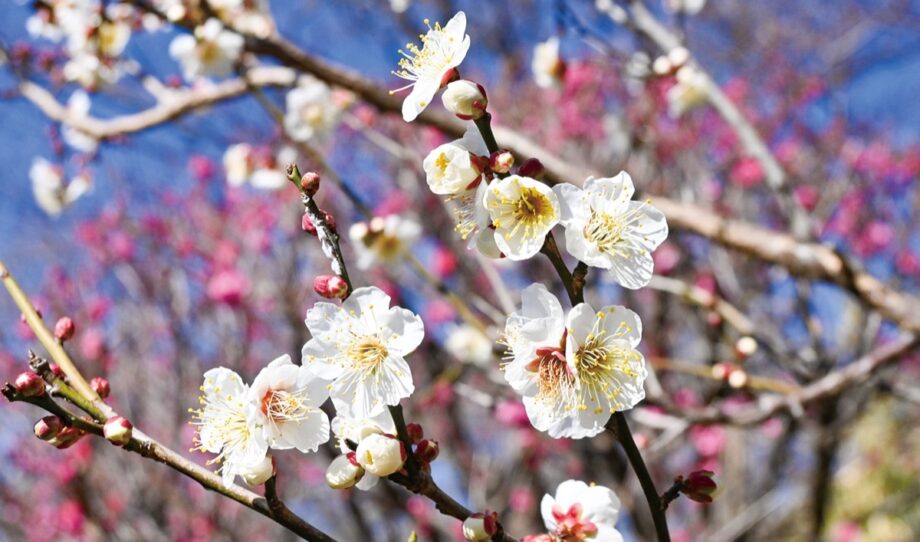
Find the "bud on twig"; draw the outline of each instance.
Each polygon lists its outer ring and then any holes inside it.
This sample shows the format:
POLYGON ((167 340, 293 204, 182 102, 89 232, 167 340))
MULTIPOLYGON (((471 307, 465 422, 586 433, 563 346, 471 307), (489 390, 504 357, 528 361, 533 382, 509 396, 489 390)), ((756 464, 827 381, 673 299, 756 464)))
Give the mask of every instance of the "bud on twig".
POLYGON ((267 455, 263 460, 253 466, 245 467, 239 474, 247 484, 251 486, 261 485, 274 475, 274 463, 271 456, 267 455))
POLYGON ((713 499, 711 497, 717 488, 717 483, 713 480, 714 472, 706 470, 698 470, 689 474, 682 484, 680 491, 693 501, 704 503, 711 503, 713 499))
POLYGON ((501 174, 508 173, 514 164, 514 158, 510 151, 500 150, 491 154, 489 164, 491 170, 501 174))
POLYGON ((497 513, 487 511, 484 513, 475 513, 465 520, 462 527, 464 537, 467 541, 474 542, 483 542, 489 540, 497 532, 498 528, 497 513))
POLYGON ((94 377, 90 383, 91 388, 97 393, 101 399, 106 399, 110 394, 110 385, 108 380, 102 377, 94 377))
POLYGON ((103 432, 106 439, 113 444, 120 446, 124 446, 131 440, 133 431, 133 426, 128 420, 121 416, 115 416, 107 420, 103 428, 103 432))
POLYGON ((45 392, 45 382, 37 373, 30 371, 24 371, 17 376, 14 382, 14 387, 18 393, 25 397, 34 397, 43 395, 45 392))
POLYGON ((420 462, 427 463, 433 462, 439 456, 439 444, 435 440, 423 439, 416 445, 415 456, 420 462))
POLYGON ((391 435, 377 434, 372 434, 361 439, 355 454, 356 460, 366 471, 383 478, 399 471, 403 466, 407 457, 405 449, 401 441, 391 435))
POLYGON ((73 337, 75 330, 75 326, 73 320, 66 316, 59 319, 56 323, 54 331, 55 337, 62 342, 66 341, 73 337))
POLYGON ((528 177, 536 179, 541 179, 545 173, 545 169, 542 163, 537 158, 529 158, 520 165, 518 169, 518 174, 524 177, 528 177))
POLYGON ((33 429, 35 436, 44 441, 48 441, 56 437, 65 427, 59 417, 51 415, 53 416, 47 416, 37 421, 34 425, 33 429))
POLYGON ((447 110, 463 120, 477 120, 485 113, 488 103, 484 88, 479 84, 466 80, 460 80, 449 83, 442 96, 442 102, 447 110))
POLYGON ((337 489, 346 489, 352 487, 361 480, 365 473, 364 468, 357 464, 356 460, 353 459, 354 451, 346 455, 341 455, 337 457, 331 462, 326 471, 326 481, 330 488, 337 489))
POLYGON ((408 423, 406 427, 409 440, 412 444, 417 444, 424 438, 424 434, 422 426, 418 423, 412 422, 413 423, 408 423))
POLYGON ((300 182, 300 187, 304 194, 311 198, 315 196, 320 186, 320 176, 315 172, 310 171, 302 175, 300 182))
POLYGON ((320 275, 314 278, 314 291, 321 296, 328 299, 343 299, 348 293, 348 287, 346 282, 340 277, 336 275, 320 275))
POLYGON ((309 214, 304 214, 302 218, 302 229, 310 235, 317 236, 317 231, 315 226, 310 218, 309 214))
POLYGON ((72 446, 82 438, 85 434, 83 431, 73 427, 65 427, 54 437, 47 441, 58 449, 66 449, 72 446))

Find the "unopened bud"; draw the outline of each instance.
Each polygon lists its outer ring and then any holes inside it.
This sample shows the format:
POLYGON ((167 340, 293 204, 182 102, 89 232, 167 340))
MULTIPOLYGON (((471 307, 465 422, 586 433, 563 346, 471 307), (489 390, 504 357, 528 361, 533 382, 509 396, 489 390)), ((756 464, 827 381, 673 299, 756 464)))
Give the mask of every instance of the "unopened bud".
POLYGON ((528 177, 536 179, 541 179, 545 172, 545 169, 542 163, 536 158, 529 158, 520 165, 518 169, 518 175, 525 177, 528 177))
POLYGON ((239 474, 248 485, 255 486, 265 483, 274 473, 274 464, 271 456, 267 455, 262 461, 254 465, 246 467, 240 470, 239 474))
POLYGON ((328 299, 343 299, 348 293, 348 285, 342 278, 337 275, 320 275, 314 278, 314 291, 321 296, 328 299))
POLYGON ((124 446, 131 440, 133 431, 133 426, 128 420, 121 416, 115 416, 107 420, 103 428, 103 432, 106 439, 113 444, 120 446, 124 446))
POLYGON ((711 367, 711 373, 713 378, 721 380, 726 380, 734 368, 733 368, 732 364, 723 362, 718 362, 711 367))
POLYGON ((62 342, 71 339, 75 332, 75 326, 73 320, 66 316, 59 319, 56 323, 54 331, 55 337, 62 342))
POLYGON ((310 171, 302 175, 300 182, 300 187, 304 194, 305 194, 309 197, 315 196, 320 186, 320 176, 315 172, 310 171))
POLYGON ((712 503, 712 494, 717 490, 717 483, 713 480, 714 472, 705 470, 698 470, 689 474, 681 486, 681 492, 694 501, 702 503, 712 503))
POLYGON ((94 390, 99 397, 103 399, 107 398, 110 394, 110 384, 108 380, 102 377, 94 377, 90 383, 91 388, 94 390))
POLYGON ((48 441, 57 436, 65 427, 59 417, 55 416, 47 416, 35 422, 33 429, 35 436, 44 441, 48 441))
POLYGON ((357 462, 367 471, 380 477, 385 477, 397 472, 402 468, 406 458, 406 452, 402 442, 390 435, 378 434, 372 434, 362 439, 358 445, 355 455, 357 462))
POLYGON ((14 381, 14 386, 17 392, 23 396, 28 397, 42 396, 45 392, 45 382, 37 373, 30 371, 26 371, 19 374, 14 381))
POLYGON ((494 511, 484 513, 475 513, 465 520, 462 527, 464 537, 467 541, 474 542, 483 542, 489 540, 496 533, 498 528, 497 515, 494 511))
POLYGON ((52 373, 55 378, 64 378, 65 375, 64 375, 63 371, 58 365, 54 363, 50 363, 49 366, 52 373))
POLYGON ((344 489, 352 487, 360 481, 365 472, 364 468, 351 460, 345 455, 340 455, 331 462, 326 471, 326 481, 330 488, 337 489, 344 489))
POLYGON ((439 444, 435 440, 423 439, 417 444, 415 454, 419 461, 426 463, 431 463, 439 456, 439 444))
POLYGON ((458 80, 448 84, 446 89, 442 95, 442 102, 447 110, 463 120, 475 120, 480 118, 485 112, 488 104, 488 100, 484 89, 481 85, 467 80, 458 80))
POLYGON ((514 164, 514 158, 510 151, 500 151, 493 152, 490 156, 489 168, 496 173, 508 173, 514 164))
POLYGON ((54 437, 47 441, 58 449, 66 449, 72 446, 82 438, 85 434, 83 431, 73 427, 65 427, 54 437))
POLYGON ((302 229, 309 234, 315 236, 317 235, 316 227, 313 223, 309 215, 305 213, 302 218, 302 229))
POLYGON ((689 50, 682 46, 679 46, 668 52, 667 57, 669 61, 675 69, 683 66, 689 60, 690 56, 689 50))
POLYGON ((406 425, 409 441, 414 444, 418 444, 424 437, 423 429, 421 425, 413 422, 406 425))
POLYGON ((756 340, 750 336, 746 336, 739 338, 735 345, 736 353, 741 357, 745 358, 751 356, 757 351, 758 345, 756 340))
POLYGON ((749 378, 747 372, 740 368, 736 368, 732 370, 728 376, 727 381, 730 387, 737 389, 743 388, 748 384, 749 378))

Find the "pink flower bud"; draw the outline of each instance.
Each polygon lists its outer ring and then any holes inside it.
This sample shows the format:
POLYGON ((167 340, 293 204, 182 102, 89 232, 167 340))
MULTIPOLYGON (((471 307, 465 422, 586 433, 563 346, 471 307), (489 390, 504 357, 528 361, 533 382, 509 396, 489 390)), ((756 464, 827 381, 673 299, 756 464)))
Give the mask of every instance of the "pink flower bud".
POLYGON ((63 422, 56 416, 46 416, 36 422, 33 428, 35 436, 44 441, 48 441, 57 436, 64 428, 63 422))
POLYGON ((524 177, 528 177, 536 179, 541 179, 545 172, 545 169, 542 163, 536 158, 529 158, 520 165, 518 169, 518 174, 524 177))
POLYGON ((328 299, 343 299, 348 293, 348 287, 346 282, 340 277, 336 275, 320 275, 314 278, 314 291, 321 296, 328 299))
POLYGON ((54 331, 55 337, 62 342, 71 339, 75 332, 75 326, 73 320, 66 316, 59 319, 56 323, 54 331))
POLYGON ((320 186, 320 176, 316 173, 311 171, 303 174, 301 178, 300 185, 301 190, 309 197, 315 196, 320 186))
POLYGON ((107 420, 103 428, 103 432, 106 439, 113 444, 120 446, 124 446, 131 440, 133 431, 133 426, 128 420, 121 416, 115 416, 107 420))
POLYGON ((556 542, 553 536, 549 534, 543 533, 545 534, 529 535, 525 535, 521 540, 521 542, 556 542))
POLYGON ((54 363, 50 363, 49 366, 52 373, 55 378, 64 378, 65 375, 64 375, 63 371, 58 365, 54 363))
POLYGON ((712 494, 717 490, 717 483, 713 480, 714 472, 705 470, 700 470, 690 473, 684 481, 680 491, 693 501, 704 503, 712 503, 712 494))
POLYGON ((418 444, 424 437, 423 429, 421 425, 417 423, 408 423, 407 426, 407 431, 410 442, 414 444, 418 444))
POLYGON ((82 438, 86 434, 81 430, 71 427, 65 427, 54 437, 47 442, 58 449, 66 449, 72 446, 82 438))
POLYGON ((424 439, 417 443, 415 454, 419 461, 426 463, 431 463, 439 456, 439 445, 436 440, 424 439))
POLYGON ((108 380, 104 378, 100 377, 94 377, 90 383, 91 388, 98 394, 100 398, 105 399, 110 395, 110 384, 108 380))
POLYGON ((18 393, 26 397, 34 397, 43 395, 45 392, 45 382, 39 375, 31 371, 26 371, 19 374, 14 381, 14 387, 18 393))
POLYGON ((475 513, 465 520, 462 527, 464 538, 471 542, 483 542, 489 540, 497 532, 498 528, 497 513, 488 511, 484 513, 475 513))
POLYGON ((508 151, 500 151, 493 152, 490 156, 490 160, 489 165, 491 170, 497 173, 508 173, 514 164, 514 156, 508 151))
POLYGON ((316 236, 317 234, 316 226, 313 223, 308 214, 304 214, 302 218, 302 229, 310 235, 316 236))

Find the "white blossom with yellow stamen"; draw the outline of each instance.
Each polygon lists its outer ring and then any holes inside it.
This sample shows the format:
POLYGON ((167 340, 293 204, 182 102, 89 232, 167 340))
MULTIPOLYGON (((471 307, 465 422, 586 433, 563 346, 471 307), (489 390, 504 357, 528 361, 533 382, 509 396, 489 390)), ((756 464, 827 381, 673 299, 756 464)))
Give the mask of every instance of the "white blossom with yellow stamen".
POLYGON ((416 349, 424 337, 424 326, 419 316, 401 307, 390 307, 390 297, 377 287, 357 288, 341 306, 323 302, 316 303, 307 313, 306 324, 313 337, 303 348, 303 366, 321 378, 332 381, 330 391, 336 410, 354 418, 365 418, 378 413, 386 407, 396 405, 414 391, 411 371, 404 357, 416 349))
MULTIPOLYGON (((396 76, 412 82, 406 86, 393 92, 411 88, 410 94, 405 98, 402 107, 402 114, 405 122, 411 122, 430 104, 438 90, 447 83, 451 73, 463 60, 470 46, 470 38, 466 33, 466 14, 460 11, 442 28, 437 22, 433 27, 429 26, 427 34, 420 36, 422 47, 412 44, 407 44, 406 51, 400 50, 400 54, 404 57, 399 62, 399 69, 393 72, 396 76)), ((426 18, 425 23, 430 24, 426 18)))
POLYGON ((297 141, 322 140, 336 125, 341 109, 334 101, 331 89, 324 83, 313 77, 304 76, 299 79, 297 87, 289 92, 286 97, 286 112, 284 118, 284 126, 290 137, 297 141))
POLYGON ((197 450, 218 455, 208 463, 220 463, 220 471, 224 485, 232 485, 235 476, 249 473, 264 462, 268 449, 268 444, 255 422, 256 407, 249 399, 249 389, 238 374, 229 369, 221 367, 209 370, 205 373, 200 402, 203 408, 192 410, 193 418, 191 423, 198 428, 195 441, 197 450))
POLYGON ((305 453, 314 451, 329 439, 330 422, 327 415, 319 408, 329 395, 328 382, 319 378, 304 367, 293 364, 289 355, 285 354, 269 363, 256 377, 249 391, 250 401, 256 405, 254 419, 270 447, 276 449, 286 449, 295 448, 305 453))
POLYGON ((635 289, 643 287, 650 281, 653 270, 652 252, 667 238, 668 228, 664 214, 646 202, 631 201, 635 189, 628 173, 622 172, 613 178, 589 178, 582 189, 570 184, 557 185, 554 189, 559 199, 561 211, 561 222, 565 229, 566 248, 574 257, 591 266, 610 270, 616 281, 626 288, 635 289))
POLYGON ((495 259, 500 258, 502 254, 496 243, 490 215, 485 206, 485 198, 488 187, 487 183, 481 182, 476 186, 462 192, 445 197, 444 200, 450 209, 456 223, 455 228, 463 240, 467 241, 467 248, 476 250, 487 257, 495 259))
POLYGON ((462 138, 442 145, 436 148, 429 153, 423 162, 423 168, 426 174, 426 180, 432 192, 439 195, 453 195, 475 188, 482 180, 482 173, 483 165, 488 163, 489 153, 481 136, 475 126, 470 126, 462 138))
POLYGON ((636 348, 641 339, 642 327, 638 314, 621 306, 606 306, 596 311, 589 303, 579 303, 569 312, 566 323, 565 357, 575 375, 577 382, 576 404, 578 427, 570 436, 574 438, 589 437, 602 432, 612 413, 630 409, 646 397, 643 385, 648 373, 644 357, 636 348))
POLYGON ((206 76, 221 77, 230 74, 242 51, 244 40, 242 36, 225 28, 219 20, 212 18, 195 28, 194 35, 183 34, 176 37, 171 43, 169 49, 170 55, 180 63, 185 79, 190 80, 206 76))
POLYGON ((414 220, 393 214, 385 217, 376 217, 367 222, 360 222, 353 224, 349 230, 349 236, 356 252, 356 262, 359 268, 366 269, 378 264, 393 262, 400 257, 412 246, 422 233, 421 226, 414 220))
POLYGON ((500 251, 512 260, 521 260, 529 258, 536 254, 542 246, 546 235, 560 221, 560 208, 557 195, 546 185, 532 178, 514 175, 491 182, 485 196, 485 209, 489 212, 494 229, 494 240, 500 251))

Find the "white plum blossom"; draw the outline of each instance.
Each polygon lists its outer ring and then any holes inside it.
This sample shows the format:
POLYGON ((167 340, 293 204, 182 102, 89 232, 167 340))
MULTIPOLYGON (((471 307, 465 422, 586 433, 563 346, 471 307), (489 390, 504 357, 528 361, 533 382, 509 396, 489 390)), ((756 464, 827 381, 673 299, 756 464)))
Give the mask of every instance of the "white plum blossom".
POLYGON ((393 214, 385 217, 376 217, 368 222, 358 222, 352 225, 349 231, 349 236, 353 244, 356 254, 356 262, 359 268, 366 269, 379 264, 392 262, 398 258, 413 245, 420 236, 422 231, 421 226, 414 220, 393 214))
POLYGON ((180 63, 185 78, 190 81, 202 77, 222 77, 231 73, 234 65, 242 51, 244 40, 242 36, 225 28, 219 20, 212 18, 195 28, 194 35, 183 34, 174 38, 169 48, 170 55, 180 63))
POLYGON ((327 467, 325 475, 327 483, 332 489, 346 489, 356 486, 367 475, 364 469, 358 463, 352 454, 338 455, 327 467))
POLYGON ((277 162, 285 163, 284 149, 277 160, 265 149, 256 149, 246 143, 240 143, 229 146, 223 155, 223 163, 228 184, 232 186, 241 186, 247 182, 257 189, 272 191, 281 189, 289 183, 286 174, 277 167, 277 162))
POLYGON ((646 202, 632 201, 635 190, 630 176, 625 171, 612 178, 589 178, 582 189, 570 184, 555 185, 554 190, 558 197, 561 211, 561 223, 565 229, 566 249, 577 259, 591 266, 609 270, 617 282, 626 288, 637 289, 646 286, 652 277, 653 261, 651 252, 665 240, 668 234, 668 227, 664 214, 646 202))
POLYGON ((539 43, 534 47, 531 68, 534 79, 537 85, 544 88, 548 88, 558 85, 565 70, 565 64, 559 54, 559 37, 553 36, 546 41, 539 43))
POLYGON ((194 410, 192 424, 197 426, 196 445, 198 450, 218 455, 208 463, 220 463, 220 471, 224 484, 230 486, 237 475, 252 475, 253 471, 263 465, 268 449, 268 444, 255 422, 256 407, 250 400, 248 387, 236 373, 229 369, 221 367, 205 372, 200 401, 202 408, 194 410))
MULTIPOLYGON (((396 435, 396 429, 395 424, 388 410, 385 409, 370 417, 352 417, 348 410, 338 412, 332 423, 332 431, 336 437, 339 449, 345 456, 354 451, 349 446, 348 441, 357 447, 366 437, 377 434, 396 435)), ((377 484, 379 477, 371 472, 365 472, 355 484, 358 489, 369 490, 377 484)), ((356 474, 340 461, 337 472, 337 478, 343 475, 351 475, 356 474)), ((357 463, 356 456, 353 461, 357 463)))
POLYGON ((411 88, 402 105, 402 114, 405 122, 411 122, 430 104, 438 90, 448 83, 451 77, 466 55, 470 45, 470 38, 466 33, 466 17, 464 12, 460 11, 442 28, 437 22, 434 27, 429 26, 427 33, 421 37, 422 48, 410 43, 406 47, 407 51, 399 50, 403 58, 399 62, 399 69, 392 73, 411 82, 400 90, 411 88))
POLYGON ((503 255, 496 242, 490 214, 485 205, 485 198, 489 187, 485 182, 481 182, 475 187, 445 198, 446 204, 450 207, 456 223, 455 229, 467 243, 467 248, 476 250, 487 257, 495 259, 499 258, 503 255))
POLYGON ((444 345, 445 350, 460 361, 485 366, 493 359, 492 341, 481 331, 472 326, 463 324, 455 327, 450 330, 444 345))
POLYGON ((335 125, 339 117, 340 109, 334 101, 331 89, 324 83, 312 77, 301 77, 297 87, 287 93, 286 100, 286 113, 284 119, 284 125, 287 132, 293 140, 306 142, 315 139, 320 139, 329 133, 335 125))
POLYGON ((360 441, 356 450, 356 459, 359 464, 368 473, 380 477, 385 477, 400 470, 405 462, 406 458, 406 451, 401 441, 394 435, 376 433, 367 436, 360 441))
POLYGON ((411 371, 404 357, 416 349, 424 338, 424 328, 421 318, 407 309, 390 306, 390 297, 377 287, 357 288, 341 306, 319 301, 307 312, 306 324, 313 337, 303 348, 303 365, 321 378, 332 381, 331 396, 338 412, 347 411, 352 417, 363 418, 374 415, 387 406, 397 405, 401 399, 408 397, 414 389, 411 371))
POLYGON ((512 260, 522 260, 532 257, 542 248, 546 234, 560 221, 560 207, 556 194, 546 185, 532 178, 512 175, 492 182, 486 192, 484 204, 490 215, 494 231, 495 242, 500 251, 512 260))
POLYGON ((238 474, 248 485, 255 486, 265 483, 274 473, 274 463, 270 454, 265 456, 261 462, 253 465, 243 465, 238 474))
POLYGON ((327 381, 318 378, 310 371, 293 363, 289 355, 285 354, 269 363, 255 378, 249 390, 250 401, 256 405, 254 420, 263 433, 264 438, 271 448, 278 449, 295 448, 304 453, 315 451, 319 445, 328 441, 330 425, 327 415, 319 408, 328 396, 327 381))
POLYGON ((480 85, 468 80, 457 80, 448 84, 442 95, 442 102, 446 110, 452 113, 462 120, 476 120, 483 116, 489 103, 484 88, 480 85))
POLYGON ((80 174, 65 184, 64 172, 60 167, 53 165, 44 158, 38 157, 33 160, 29 173, 34 198, 38 206, 49 216, 59 216, 63 210, 74 202, 89 190, 91 183, 90 178, 85 174, 80 174))
POLYGON ((685 65, 679 69, 675 75, 677 83, 669 89, 666 96, 669 115, 673 118, 678 118, 688 111, 707 102, 706 88, 709 82, 705 74, 692 65, 685 65))
POLYGON ((603 486, 591 485, 575 480, 567 480, 559 485, 554 496, 546 493, 541 502, 541 513, 546 527, 551 535, 556 539, 568 542, 623 542, 622 534, 615 528, 621 505, 620 501, 613 491, 603 486))
POLYGON ((533 284, 522 292, 522 310, 511 314, 506 323, 503 341, 508 347, 504 369, 506 379, 515 391, 522 395, 525 409, 533 426, 555 438, 585 438, 600 433, 613 412, 630 409, 644 398, 643 384, 647 374, 644 357, 635 348, 641 339, 641 322, 636 314, 622 306, 607 306, 596 312, 588 303, 577 304, 566 317, 557 298, 541 284, 533 284))
MULTIPOLYGON (((98 146, 98 140, 90 135, 72 126, 68 123, 63 123, 61 131, 62 137, 66 143, 75 149, 85 152, 90 153, 94 152, 98 146)), ((91 106, 90 96, 84 90, 77 90, 72 94, 67 103, 67 109, 68 117, 72 119, 83 119, 88 117, 91 106)))
POLYGON ((488 160, 489 153, 476 127, 469 127, 462 138, 442 145, 431 151, 423 161, 423 168, 426 174, 426 180, 432 192, 439 195, 452 195, 473 189, 482 181, 482 172, 488 160))

